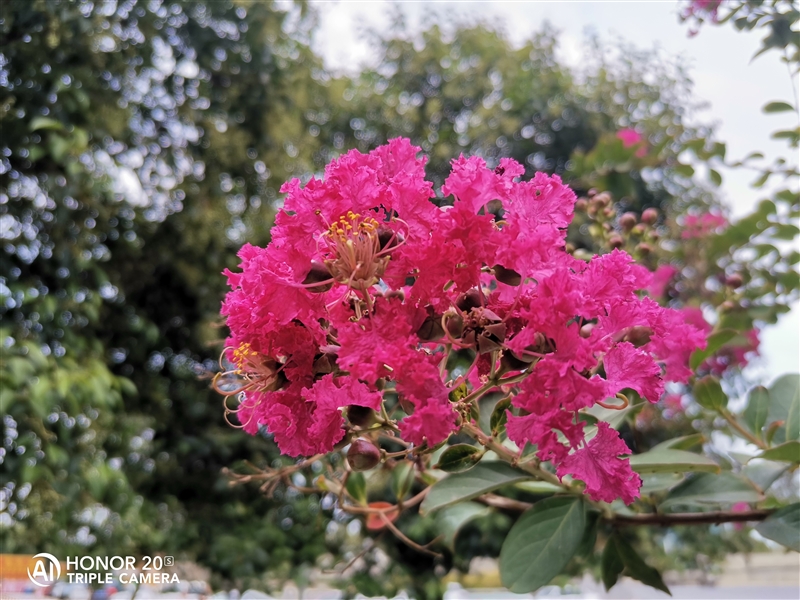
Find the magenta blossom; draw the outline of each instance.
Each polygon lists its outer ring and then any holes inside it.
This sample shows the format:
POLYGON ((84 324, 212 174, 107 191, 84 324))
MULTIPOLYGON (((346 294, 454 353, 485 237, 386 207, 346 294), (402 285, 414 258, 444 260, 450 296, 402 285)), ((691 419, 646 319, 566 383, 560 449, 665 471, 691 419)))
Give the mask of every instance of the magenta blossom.
POLYGON ((425 161, 407 139, 395 139, 366 155, 353 150, 328 165, 322 179, 289 182, 281 189, 287 196, 267 248, 242 247, 240 273, 226 272, 231 288, 221 309, 231 331, 225 356, 232 366, 214 380, 217 390, 240 401, 237 408, 226 407, 249 433, 267 430, 285 455, 304 456, 330 452, 364 431, 363 421, 352 415, 371 411, 375 428, 401 438, 410 448, 433 448, 471 421, 470 404, 492 389, 508 390, 511 401, 506 432, 516 445, 536 444, 539 459, 552 462, 559 477, 569 475, 586 483, 586 493, 594 499, 634 501, 641 483, 624 457, 629 451, 615 430, 603 423, 588 429, 578 413, 599 403, 609 407, 629 402, 623 391, 632 390, 651 403, 659 400, 667 381, 686 382, 691 373, 687 365, 691 352, 705 345, 705 336, 678 312, 658 305, 640 291, 653 285, 653 276, 620 249, 585 262, 567 253, 565 237, 577 197, 557 176, 538 173, 529 181, 519 181, 523 166, 506 158, 493 170, 480 157, 457 158, 442 190, 447 200, 439 206, 424 175, 425 161), (450 373, 447 362, 454 351, 473 360, 464 372, 450 373))

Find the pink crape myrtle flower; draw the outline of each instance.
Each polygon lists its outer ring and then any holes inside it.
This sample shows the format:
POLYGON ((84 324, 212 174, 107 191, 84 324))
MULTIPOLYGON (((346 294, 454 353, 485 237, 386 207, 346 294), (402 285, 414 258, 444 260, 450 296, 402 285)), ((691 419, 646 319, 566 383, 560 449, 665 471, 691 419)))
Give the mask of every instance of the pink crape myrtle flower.
POLYGON ((681 235, 683 239, 701 238, 725 228, 728 224, 728 220, 722 215, 710 212, 699 215, 686 215, 684 218, 684 228, 681 235))
POLYGON ((640 158, 646 156, 647 152, 646 146, 642 143, 644 139, 641 133, 632 128, 625 128, 617 131, 616 136, 622 143, 624 148, 630 148, 638 146, 635 155, 640 158))
POLYGON ((431 448, 445 441, 472 417, 464 397, 488 384, 513 391, 506 432, 516 445, 535 444, 539 459, 552 462, 558 475, 582 480, 593 499, 634 501, 641 483, 624 456, 631 453, 616 431, 603 423, 588 428, 578 413, 597 404, 627 402, 623 390, 657 403, 667 381, 686 382, 691 373, 687 365, 691 352, 705 345, 705 335, 678 312, 658 305, 641 292, 654 284, 652 275, 620 249, 585 262, 574 257, 566 250, 566 230, 572 219, 576 195, 558 176, 539 173, 522 182, 523 166, 504 158, 494 170, 480 157, 458 157, 443 187, 441 207, 424 175, 425 160, 407 139, 395 139, 367 154, 352 150, 327 166, 323 176, 304 184, 294 179, 281 187, 286 196, 266 248, 244 245, 238 272, 225 271, 231 289, 221 307, 230 331, 225 355, 230 367, 215 380, 215 388, 240 404, 227 410, 248 433, 269 432, 285 455, 308 456, 335 450, 363 430, 350 411, 374 411, 377 421, 412 446, 431 448), (475 357, 471 366, 454 381, 446 366, 451 350, 475 357), (467 388, 464 394, 453 396, 455 388, 467 388))

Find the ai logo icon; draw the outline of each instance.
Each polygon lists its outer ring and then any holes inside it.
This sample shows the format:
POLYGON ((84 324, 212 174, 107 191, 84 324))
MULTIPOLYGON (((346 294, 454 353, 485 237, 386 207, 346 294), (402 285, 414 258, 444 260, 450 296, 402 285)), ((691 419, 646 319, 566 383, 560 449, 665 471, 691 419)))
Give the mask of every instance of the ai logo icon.
POLYGON ((32 557, 36 562, 32 573, 29 567, 27 573, 29 578, 32 583, 40 587, 46 587, 56 582, 61 577, 61 564, 52 554, 46 553, 40 553, 32 557))

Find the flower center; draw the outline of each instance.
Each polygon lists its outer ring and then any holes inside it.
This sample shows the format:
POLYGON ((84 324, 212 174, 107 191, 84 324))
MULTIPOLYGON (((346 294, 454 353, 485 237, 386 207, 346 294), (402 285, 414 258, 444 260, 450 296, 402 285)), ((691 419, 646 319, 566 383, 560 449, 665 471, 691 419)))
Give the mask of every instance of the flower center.
POLYGON ((273 391, 280 388, 281 382, 280 364, 272 358, 264 356, 253 350, 249 343, 243 343, 233 350, 233 362, 237 368, 220 374, 219 386, 232 384, 236 387, 223 393, 227 395, 234 395, 246 390, 273 391))
POLYGON ((324 262, 337 282, 359 289, 365 290, 379 281, 385 271, 389 258, 386 250, 382 250, 378 221, 370 217, 363 218, 358 214, 348 210, 348 213, 332 224, 324 235, 331 257, 324 262))

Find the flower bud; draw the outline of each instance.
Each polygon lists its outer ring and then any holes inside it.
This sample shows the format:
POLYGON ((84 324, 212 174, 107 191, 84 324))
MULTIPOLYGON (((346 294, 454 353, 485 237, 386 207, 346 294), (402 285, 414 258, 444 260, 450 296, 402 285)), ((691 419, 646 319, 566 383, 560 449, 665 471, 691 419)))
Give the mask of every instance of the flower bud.
POLYGON ((394 231, 387 227, 381 226, 378 231, 378 238, 380 249, 384 250, 388 248, 393 248, 400 244, 403 240, 402 233, 394 231))
POLYGON ((635 213, 629 212, 625 212, 620 218, 619 223, 623 230, 627 232, 632 230, 636 226, 637 222, 637 217, 635 213))
POLYGON ((657 209, 651 207, 646 209, 642 214, 641 220, 648 225, 653 225, 657 222, 659 214, 657 209))
POLYGON ((651 337, 654 332, 650 327, 644 326, 633 326, 625 337, 625 340, 633 344, 634 346, 639 347, 643 346, 650 342, 651 337))
POLYGON ((312 260, 310 269, 302 283, 307 286, 307 288, 310 292, 317 293, 321 293, 330 290, 333 285, 332 276, 328 268, 325 264, 312 260), (310 284, 318 283, 320 282, 327 282, 317 286, 309 285, 310 284))
POLYGON ((582 338, 589 338, 592 332, 595 327, 595 323, 587 323, 582 326, 579 333, 582 338))
POLYGON ((440 338, 445 334, 441 324, 441 316, 433 313, 432 309, 429 308, 429 313, 417 331, 417 335, 421 341, 433 341, 440 338))
POLYGON ((591 198, 598 194, 598 190, 596 188, 592 188, 588 190, 587 195, 591 198))
POLYGON ((721 312, 729 312, 735 309, 736 307, 735 303, 729 300, 726 300, 720 305, 719 310, 721 312))
POLYGON ((645 226, 641 224, 637 224, 632 228, 631 233, 636 236, 642 236, 645 232, 645 226))
POLYGON ((652 250, 651 246, 645 243, 642 243, 637 246, 637 250, 643 255, 648 255, 652 250))
POLYGON ((351 425, 362 428, 365 428, 370 426, 374 420, 375 413, 371 408, 355 405, 351 405, 347 407, 347 418, 351 425))
POLYGON ((607 192, 602 192, 594 196, 593 200, 597 203, 604 208, 610 205, 612 200, 611 195, 607 192))
POLYGON ((493 268, 496 280, 507 285, 516 286, 520 285, 522 279, 519 273, 512 269, 508 269, 500 265, 495 265, 493 268))
POLYGON ((578 199, 575 204, 574 208, 575 212, 585 212, 588 206, 588 201, 584 198, 578 198, 578 199))
POLYGON ((463 319, 459 314, 449 314, 445 320, 445 326, 448 332, 453 338, 457 339, 461 337, 464 331, 464 323, 463 319))
POLYGON ((351 443, 347 456, 347 460, 350 466, 353 471, 365 471, 373 468, 380 462, 381 456, 380 450, 370 441, 364 438, 358 438, 351 443))
POLYGON ((456 307, 465 312, 469 312, 473 308, 479 308, 482 304, 482 299, 481 292, 476 288, 472 288, 458 297, 455 302, 456 307))
POLYGON ((609 243, 610 247, 615 249, 620 248, 624 245, 624 240, 618 235, 614 235, 609 239, 609 243))
POLYGON ((737 289, 743 285, 743 279, 741 275, 737 273, 734 273, 726 278, 725 283, 727 286, 733 289, 737 289))

